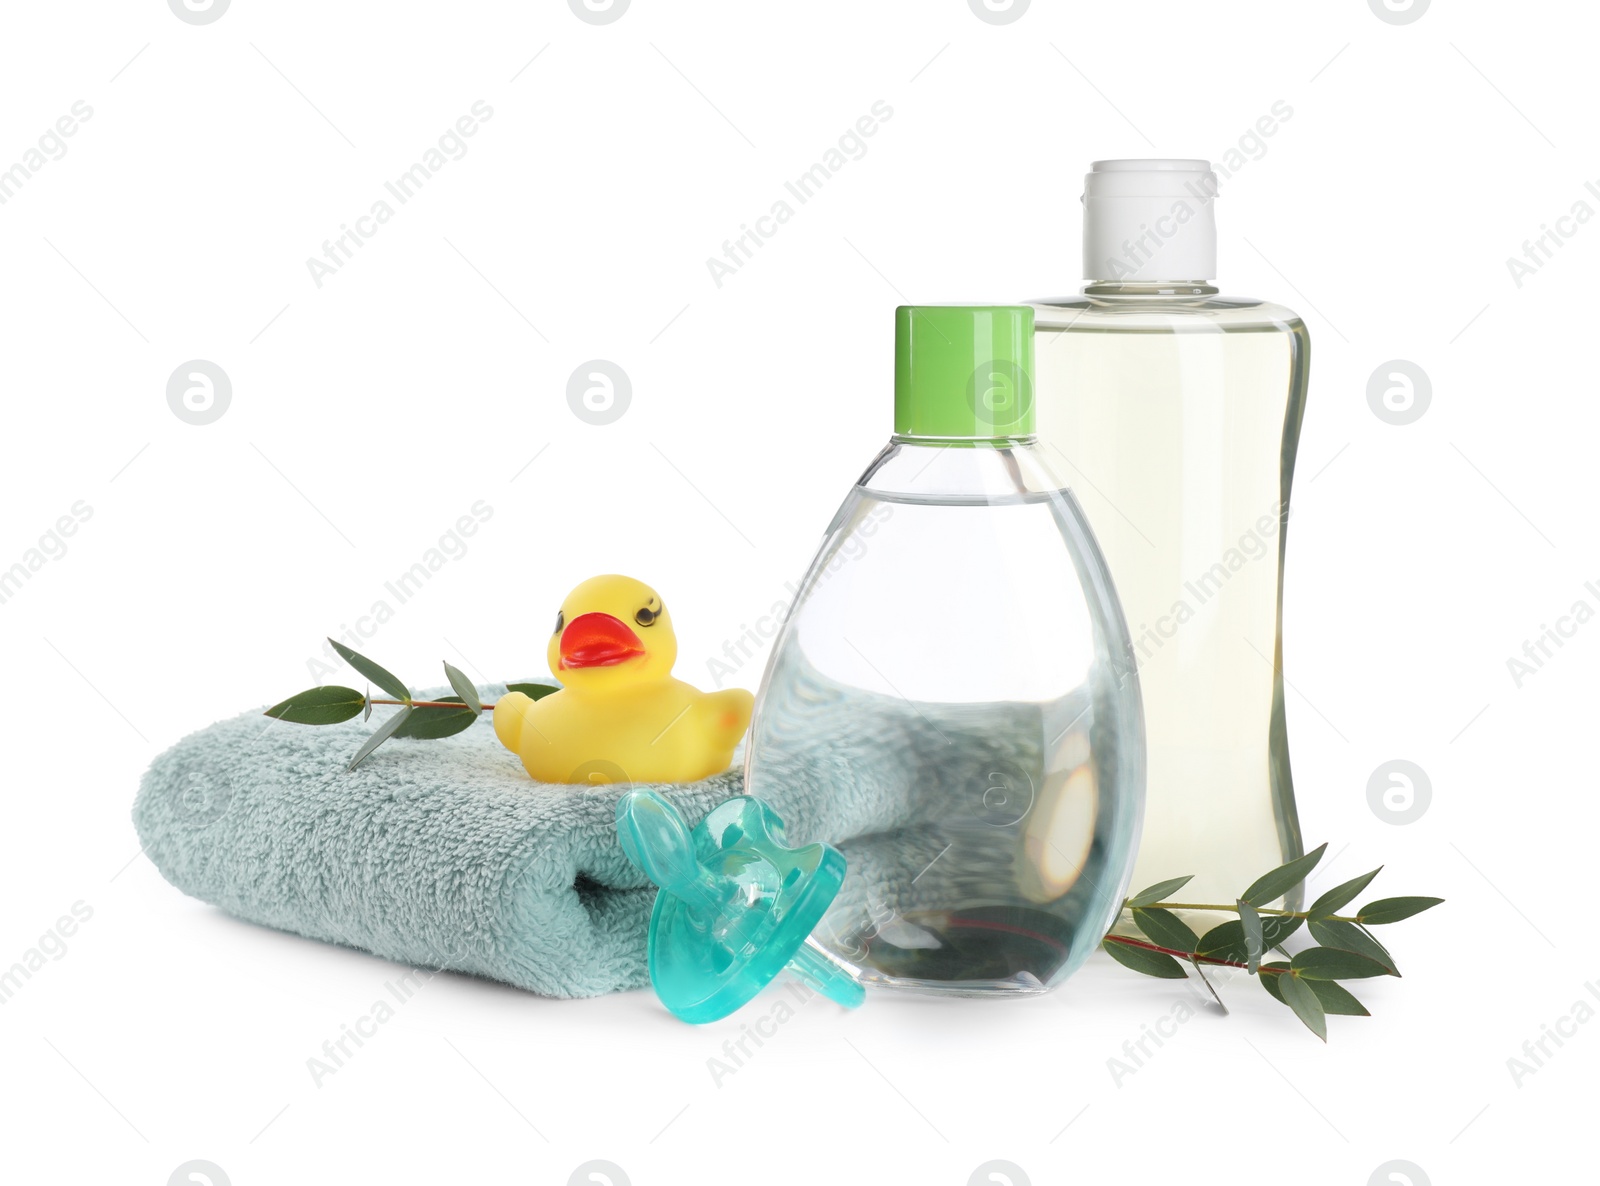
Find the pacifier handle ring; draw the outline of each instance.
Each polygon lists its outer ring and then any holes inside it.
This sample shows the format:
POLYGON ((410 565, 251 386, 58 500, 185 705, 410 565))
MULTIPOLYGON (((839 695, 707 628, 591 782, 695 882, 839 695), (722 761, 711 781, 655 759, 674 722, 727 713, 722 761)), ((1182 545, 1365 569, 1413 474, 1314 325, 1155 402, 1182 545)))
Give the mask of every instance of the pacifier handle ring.
POLYGON ((714 877, 699 861, 696 855, 692 835, 681 815, 670 803, 654 792, 632 789, 619 800, 617 812, 617 832, 624 852, 657 886, 695 908, 715 908, 725 896, 714 877))

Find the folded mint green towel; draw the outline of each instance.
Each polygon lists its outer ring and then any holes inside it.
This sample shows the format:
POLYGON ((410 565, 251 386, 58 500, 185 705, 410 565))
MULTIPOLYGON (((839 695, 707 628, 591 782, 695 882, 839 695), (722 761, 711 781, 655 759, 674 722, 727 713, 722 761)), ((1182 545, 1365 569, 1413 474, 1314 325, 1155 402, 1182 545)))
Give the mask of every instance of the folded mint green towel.
MULTIPOLYGON (((447 740, 389 740, 352 772, 345 769, 350 757, 390 709, 378 708, 371 721, 316 727, 270 720, 257 711, 211 725, 158 756, 143 780, 132 814, 145 852, 171 884, 242 919, 367 951, 410 965, 470 972, 558 998, 590 996, 645 985, 647 920, 655 890, 624 856, 614 837, 615 803, 625 787, 536 784, 497 739, 488 719, 447 740)), ((696 783, 657 787, 695 822, 721 801, 742 792, 738 769, 696 783)), ((506 693, 502 684, 479 689, 486 702, 506 693)))
MULTIPOLYGON (((615 806, 625 787, 543 784, 530 781, 518 758, 501 747, 487 718, 449 739, 388 741, 349 773, 347 761, 390 709, 379 708, 371 720, 313 727, 272 720, 257 710, 200 730, 158 757, 144 777, 132 815, 145 852, 174 887, 243 919, 413 965, 474 973, 553 997, 582 997, 645 986, 648 919, 656 891, 622 853, 615 834, 615 806)), ((843 899, 869 891, 915 857, 918 869, 948 840, 900 825, 945 813, 958 825, 981 804, 993 759, 1023 744, 1008 729, 956 706, 910 705, 891 697, 846 696, 821 680, 806 693, 809 721, 831 744, 803 763, 769 763, 763 796, 785 821, 790 843, 839 843, 852 866, 843 899)), ((736 769, 692 784, 655 785, 694 825, 715 805, 744 791, 742 774, 736 769)), ((918 890, 963 873, 948 859, 915 881, 918 890)), ((480 688, 485 703, 506 693, 503 684, 480 688)))

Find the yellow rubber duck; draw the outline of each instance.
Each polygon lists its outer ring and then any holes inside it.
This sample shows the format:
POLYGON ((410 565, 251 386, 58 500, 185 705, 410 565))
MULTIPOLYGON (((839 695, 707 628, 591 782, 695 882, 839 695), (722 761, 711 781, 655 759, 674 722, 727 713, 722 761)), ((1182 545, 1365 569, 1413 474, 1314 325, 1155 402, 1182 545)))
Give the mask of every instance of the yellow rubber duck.
POLYGON ((553 783, 690 782, 724 771, 751 718, 755 698, 743 688, 706 693, 670 676, 678 649, 669 614, 657 592, 641 582, 621 575, 601 575, 580 583, 561 604, 547 649, 548 666, 564 687, 535 701, 523 693, 510 692, 496 703, 492 719, 499 741, 518 756, 534 780, 553 783))

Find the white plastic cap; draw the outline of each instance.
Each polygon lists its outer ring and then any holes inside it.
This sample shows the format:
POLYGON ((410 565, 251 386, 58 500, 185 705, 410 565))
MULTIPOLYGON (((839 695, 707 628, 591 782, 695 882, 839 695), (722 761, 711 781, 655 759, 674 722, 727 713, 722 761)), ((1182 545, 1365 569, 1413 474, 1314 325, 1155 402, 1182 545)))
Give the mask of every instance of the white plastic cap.
POLYGON ((1085 178, 1083 232, 1083 275, 1086 280, 1103 282, 1208 281, 1216 277, 1216 237, 1214 204, 1219 182, 1206 159, 1130 159, 1095 161, 1085 178))

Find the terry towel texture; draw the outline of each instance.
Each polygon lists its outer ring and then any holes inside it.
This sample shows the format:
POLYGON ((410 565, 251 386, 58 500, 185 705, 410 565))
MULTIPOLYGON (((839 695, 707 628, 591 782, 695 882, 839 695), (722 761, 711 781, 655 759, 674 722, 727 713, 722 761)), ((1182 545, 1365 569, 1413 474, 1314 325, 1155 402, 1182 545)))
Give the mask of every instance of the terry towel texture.
MULTIPOLYGON (((646 985, 646 928, 655 890, 621 853, 614 831, 615 805, 625 787, 536 784, 498 741, 487 719, 446 740, 389 740, 352 773, 344 768, 364 737, 381 723, 380 707, 371 720, 317 727, 273 721, 256 711, 203 728, 157 758, 143 780, 132 815, 145 852, 172 885, 239 918, 418 966, 470 972, 554 997, 584 997, 646 985)), ((831 786, 816 778, 773 790, 766 797, 790 825, 791 840, 854 835, 866 820, 871 787, 831 786)), ((742 775, 736 769, 696 783, 657 787, 695 824, 716 804, 742 792, 742 775)), ((486 702, 506 693, 503 684, 479 689, 486 702)))

